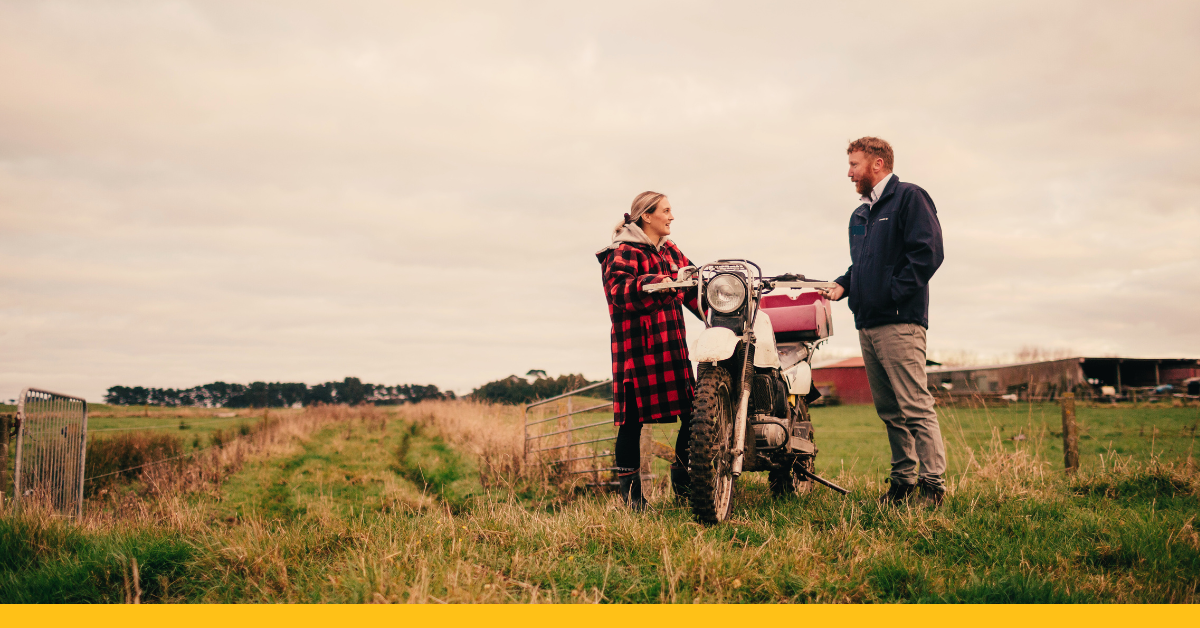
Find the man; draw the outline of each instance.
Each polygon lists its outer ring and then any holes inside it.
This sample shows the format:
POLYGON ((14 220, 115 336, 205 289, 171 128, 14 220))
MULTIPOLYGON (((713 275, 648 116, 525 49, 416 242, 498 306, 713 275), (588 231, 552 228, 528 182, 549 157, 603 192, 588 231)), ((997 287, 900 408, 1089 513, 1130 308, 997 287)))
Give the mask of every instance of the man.
POLYGON ((884 140, 866 136, 849 144, 849 177, 855 184, 863 202, 851 215, 849 233, 852 264, 845 274, 835 280, 838 286, 825 292, 832 301, 849 296, 876 411, 886 426, 892 455, 891 488, 879 500, 885 504, 907 500, 919 488, 921 503, 939 508, 944 498, 945 451, 925 371, 928 318, 928 282, 943 261, 942 235, 934 204, 924 189, 901 181, 892 173, 894 158, 892 147, 884 140))

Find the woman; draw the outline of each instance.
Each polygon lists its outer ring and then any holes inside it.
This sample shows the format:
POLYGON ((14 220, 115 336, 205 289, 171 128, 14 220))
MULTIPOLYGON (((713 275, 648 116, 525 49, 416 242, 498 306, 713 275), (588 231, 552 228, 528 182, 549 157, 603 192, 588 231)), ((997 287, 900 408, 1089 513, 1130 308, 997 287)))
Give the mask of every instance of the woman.
POLYGON ((698 316, 695 291, 670 290, 653 293, 642 292, 642 286, 674 278, 678 269, 692 264, 666 236, 670 234, 673 217, 670 202, 664 194, 647 191, 634 198, 631 210, 615 228, 611 245, 598 252, 612 327, 611 342, 613 363, 614 420, 618 428, 615 456, 621 495, 630 509, 641 510, 645 505, 640 478, 640 433, 643 424, 681 422, 676 448, 676 459, 671 468, 672 487, 677 497, 686 498, 689 484, 687 463, 694 381, 686 344, 682 307, 686 306, 698 316))

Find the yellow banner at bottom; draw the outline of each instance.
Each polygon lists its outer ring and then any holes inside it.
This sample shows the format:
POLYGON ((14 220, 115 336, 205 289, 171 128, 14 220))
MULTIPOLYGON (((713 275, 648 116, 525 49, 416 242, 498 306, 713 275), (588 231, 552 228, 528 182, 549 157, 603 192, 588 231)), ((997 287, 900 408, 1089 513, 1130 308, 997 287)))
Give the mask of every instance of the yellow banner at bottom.
POLYGON ((841 628, 850 624, 877 627, 904 622, 926 626, 1029 628, 1074 626, 1126 628, 1151 622, 1169 626, 1200 625, 1200 608, 1192 606, 1136 605, 652 605, 524 605, 372 606, 340 605, 215 605, 119 606, 32 605, 7 607, 2 612, 9 626, 24 620, 35 625, 77 628, 130 628, 144 625, 159 628, 294 628, 310 626, 383 626, 500 628, 504 627, 611 628, 635 622, 640 625, 706 627, 721 624, 729 628, 737 628, 753 621, 761 628, 807 624, 841 628))

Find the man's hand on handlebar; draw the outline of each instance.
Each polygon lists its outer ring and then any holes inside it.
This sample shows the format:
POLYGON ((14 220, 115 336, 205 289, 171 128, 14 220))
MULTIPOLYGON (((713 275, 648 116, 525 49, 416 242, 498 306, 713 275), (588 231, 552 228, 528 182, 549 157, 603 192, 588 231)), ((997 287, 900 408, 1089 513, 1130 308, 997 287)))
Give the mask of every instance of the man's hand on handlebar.
POLYGON ((845 289, 840 284, 836 284, 835 287, 826 289, 819 289, 819 292, 832 301, 836 301, 842 299, 845 295, 845 289))

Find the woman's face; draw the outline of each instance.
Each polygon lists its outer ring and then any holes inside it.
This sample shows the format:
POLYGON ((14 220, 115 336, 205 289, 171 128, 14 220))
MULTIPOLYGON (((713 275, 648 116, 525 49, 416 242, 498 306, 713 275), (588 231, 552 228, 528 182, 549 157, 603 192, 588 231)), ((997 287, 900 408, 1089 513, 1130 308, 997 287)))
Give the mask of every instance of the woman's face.
POLYGON ((670 235, 673 218, 671 206, 668 198, 664 197, 657 203, 657 210, 652 214, 644 214, 642 217, 642 229, 649 236, 653 238, 660 238, 664 236, 670 235))

